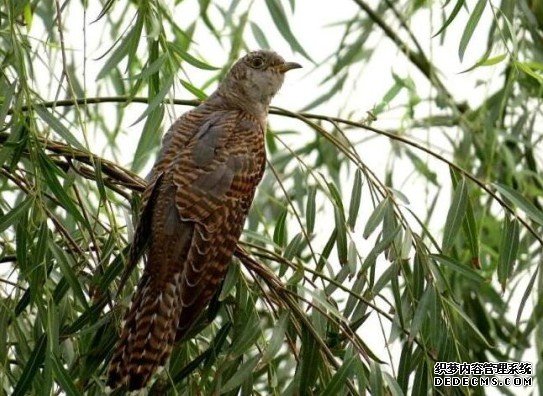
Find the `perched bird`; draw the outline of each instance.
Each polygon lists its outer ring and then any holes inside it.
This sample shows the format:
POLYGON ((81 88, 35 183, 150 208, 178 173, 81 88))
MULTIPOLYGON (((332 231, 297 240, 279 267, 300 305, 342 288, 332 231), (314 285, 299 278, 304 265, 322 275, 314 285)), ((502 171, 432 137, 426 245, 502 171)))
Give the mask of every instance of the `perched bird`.
POLYGON ((142 255, 147 254, 148 260, 125 320, 123 328, 109 367, 107 385, 112 388, 122 387, 128 390, 136 390, 146 386, 152 375, 159 366, 164 366, 172 350, 173 344, 188 332, 221 284, 241 233, 258 184, 262 177, 265 166, 265 152, 264 135, 270 101, 280 88, 286 72, 302 66, 293 62, 287 62, 275 52, 260 50, 248 54, 236 62, 214 93, 200 105, 177 119, 163 139, 163 147, 151 172, 148 185, 143 195, 141 214, 129 255, 128 268, 135 266, 142 255))

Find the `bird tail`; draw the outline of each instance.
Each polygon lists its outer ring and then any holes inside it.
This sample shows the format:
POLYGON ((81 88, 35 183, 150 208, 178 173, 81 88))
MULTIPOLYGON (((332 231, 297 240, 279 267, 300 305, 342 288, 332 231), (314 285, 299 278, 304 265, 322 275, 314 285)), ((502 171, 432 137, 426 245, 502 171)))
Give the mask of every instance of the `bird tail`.
POLYGON ((178 273, 165 281, 159 282, 151 277, 144 275, 139 285, 131 306, 126 316, 120 338, 115 350, 109 367, 107 385, 113 389, 121 387, 131 391, 145 387, 158 367, 164 366, 171 353, 174 342, 179 319, 180 303, 180 278, 178 273))

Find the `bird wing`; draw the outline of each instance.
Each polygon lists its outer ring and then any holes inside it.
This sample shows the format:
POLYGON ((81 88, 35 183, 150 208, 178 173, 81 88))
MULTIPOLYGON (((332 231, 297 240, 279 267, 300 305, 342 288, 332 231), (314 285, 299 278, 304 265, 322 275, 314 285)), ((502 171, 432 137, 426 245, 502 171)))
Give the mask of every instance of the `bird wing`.
POLYGON ((255 119, 247 114, 234 112, 231 116, 217 115, 209 121, 187 145, 183 154, 175 165, 174 182, 177 188, 176 205, 181 219, 195 224, 190 248, 181 273, 181 289, 182 311, 176 339, 182 338, 194 323, 196 318, 207 304, 222 280, 240 235, 257 186, 262 176, 265 160, 263 133, 261 124, 255 119))
POLYGON ((174 341, 186 333, 206 305, 222 280, 240 234, 257 185, 262 174, 265 156, 261 126, 257 121, 236 111, 195 111, 187 114, 178 121, 151 174, 151 181, 143 196, 144 208, 134 241, 134 250, 148 244, 148 261, 127 315, 119 344, 110 364, 108 384, 113 387, 124 384, 131 390, 142 388, 159 365, 164 365, 171 352, 174 341))

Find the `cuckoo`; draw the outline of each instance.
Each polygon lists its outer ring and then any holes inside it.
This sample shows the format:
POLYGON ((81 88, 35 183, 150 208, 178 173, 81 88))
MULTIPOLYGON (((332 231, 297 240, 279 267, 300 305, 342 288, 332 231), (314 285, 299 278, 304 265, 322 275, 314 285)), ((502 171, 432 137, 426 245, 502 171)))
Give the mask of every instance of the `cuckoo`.
POLYGON ((175 342, 186 335, 221 284, 241 233, 258 184, 262 178, 266 159, 264 137, 270 101, 280 88, 286 72, 302 66, 293 62, 287 62, 275 52, 260 50, 248 54, 236 62, 212 95, 197 107, 178 118, 163 138, 162 149, 152 170, 142 200, 142 208, 128 258, 128 268, 132 268, 143 255, 147 255, 147 262, 126 316, 119 340, 110 363, 107 384, 111 388, 121 387, 130 391, 145 387, 158 367, 165 365, 175 342))

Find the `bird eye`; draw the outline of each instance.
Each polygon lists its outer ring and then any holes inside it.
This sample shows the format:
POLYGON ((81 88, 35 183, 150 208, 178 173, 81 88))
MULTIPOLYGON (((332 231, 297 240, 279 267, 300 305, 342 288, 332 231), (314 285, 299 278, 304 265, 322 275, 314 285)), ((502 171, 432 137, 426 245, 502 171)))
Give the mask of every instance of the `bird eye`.
POLYGON ((251 65, 252 67, 257 69, 263 67, 264 65, 264 59, 261 57, 254 57, 251 61, 251 65))

